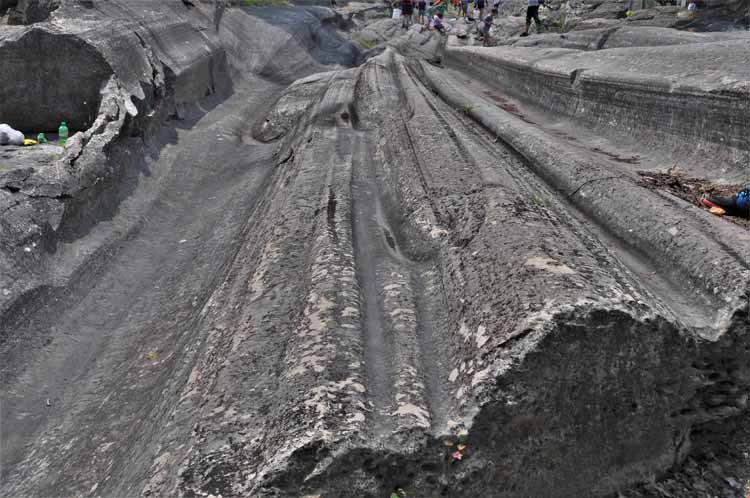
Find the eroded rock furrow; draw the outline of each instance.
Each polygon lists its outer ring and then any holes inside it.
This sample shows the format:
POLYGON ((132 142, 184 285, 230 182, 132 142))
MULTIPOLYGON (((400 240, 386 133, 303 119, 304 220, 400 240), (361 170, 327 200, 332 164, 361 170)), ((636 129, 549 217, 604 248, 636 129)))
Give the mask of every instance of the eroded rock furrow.
MULTIPOLYGON (((591 52, 556 49, 461 47, 419 27, 399 31, 397 19, 370 20, 380 6, 238 8, 225 2, 113 0, 89 4, 61 2, 49 21, 0 33, 0 50, 17 70, 32 71, 21 50, 33 45, 72 47, 51 66, 62 74, 58 93, 21 101, 44 112, 29 116, 18 106, 0 108, 0 116, 35 118, 27 126, 48 129, 59 119, 53 97, 75 94, 74 78, 60 64, 90 69, 83 74, 84 108, 67 99, 78 132, 64 149, 11 150, 0 157, 13 161, 10 173, 0 167, 0 269, 2 392, 2 492, 10 496, 121 496, 382 497, 488 496, 497 498, 611 496, 678 467, 700 447, 710 447, 711 428, 728 420, 740 426, 750 397, 748 291, 750 256, 747 232, 670 196, 641 187, 633 168, 671 156, 700 171, 699 160, 713 155, 725 161, 724 175, 742 174, 747 81, 742 68, 679 80, 673 67, 663 79, 656 66, 685 51, 677 46, 691 36, 674 36, 674 48, 651 47, 635 58, 628 49, 606 50, 640 37, 617 27, 570 40, 597 44, 591 52), (622 127, 633 136, 616 140, 622 127), (363 52, 370 38, 380 45, 363 52)), ((703 38, 704 58, 730 48, 734 62, 747 54, 746 39, 703 38)))

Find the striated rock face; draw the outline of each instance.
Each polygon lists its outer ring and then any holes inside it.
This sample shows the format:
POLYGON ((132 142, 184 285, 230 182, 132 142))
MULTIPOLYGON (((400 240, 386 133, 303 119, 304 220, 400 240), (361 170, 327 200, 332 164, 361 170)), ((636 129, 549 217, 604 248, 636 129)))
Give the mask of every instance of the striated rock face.
POLYGON ((744 31, 721 33, 700 33, 681 31, 668 28, 644 26, 614 26, 607 28, 597 28, 560 34, 556 33, 549 33, 527 38, 514 38, 505 40, 499 44, 520 47, 551 48, 564 48, 589 51, 616 48, 647 47, 661 47, 673 45, 689 45, 701 43, 736 40, 745 40, 750 39, 750 32, 744 31))
POLYGON ((262 249, 230 270, 231 280, 213 299, 205 323, 212 330, 209 349, 194 370, 173 416, 196 428, 190 437, 174 425, 171 441, 163 446, 146 495, 215 493, 260 496, 379 496, 398 486, 414 496, 603 496, 679 461, 689 449, 691 425, 740 412, 749 386, 741 384, 719 409, 711 406, 713 383, 705 381, 721 356, 732 372, 745 362, 746 287, 731 276, 745 273, 743 256, 711 250, 722 262, 708 281, 693 271, 711 262, 694 259, 713 244, 697 225, 682 224, 680 242, 670 236, 680 210, 650 210, 661 202, 625 177, 613 178, 606 163, 558 143, 502 111, 478 106, 448 77, 429 65, 413 64, 389 51, 356 70, 323 74, 298 81, 284 93, 257 132, 260 140, 282 139, 282 172, 250 245, 262 249), (679 304, 677 288, 667 292, 638 281, 633 260, 657 251, 676 271, 657 270, 666 280, 681 278, 696 314, 679 304), (584 218, 604 227, 626 241, 621 253, 584 218), (579 206, 584 219, 566 213, 563 198, 579 206), (460 461, 450 456, 460 443, 466 446, 460 461), (715 284, 725 290, 719 300, 711 296, 715 284), (478 120, 490 133, 474 127, 469 116, 478 120), (629 211, 624 205, 634 202, 643 209, 629 211), (563 191, 559 199, 546 185, 563 191), (185 469, 179 477, 169 469, 185 469))
POLYGON ((738 62, 748 54, 750 40, 746 37, 740 39, 692 45, 640 48, 636 51, 616 50, 583 53, 578 51, 559 49, 534 50, 530 49, 497 49, 482 51, 470 48, 455 48, 448 52, 453 61, 504 91, 529 103, 552 111, 558 116, 566 116, 583 122, 599 131, 633 138, 643 145, 671 150, 674 158, 693 156, 693 161, 715 161, 720 157, 722 172, 727 177, 739 179, 747 175, 747 159, 750 147, 746 134, 750 112, 750 90, 746 68, 738 62), (704 70, 699 76, 683 71, 682 61, 702 59, 704 70), (713 61, 736 57, 736 62, 714 67, 713 61), (615 114, 604 110, 602 106, 619 109, 615 114))
POLYGON ((115 159, 111 144, 145 132, 149 133, 170 115, 181 117, 188 105, 212 95, 226 96, 232 92, 234 72, 242 82, 259 74, 280 83, 292 81, 291 73, 298 75, 355 63, 361 53, 352 43, 338 43, 335 13, 315 8, 309 10, 271 9, 256 17, 234 9, 222 17, 223 29, 215 30, 213 8, 188 8, 180 1, 129 0, 114 2, 94 2, 93 7, 79 2, 68 2, 55 12, 56 24, 41 23, 28 27, 5 27, 0 34, 0 53, 4 69, 0 77, 0 122, 8 122, 33 138, 40 132, 56 132, 60 122, 66 120, 74 137, 64 152, 50 148, 42 160, 30 150, 5 150, 0 171, 0 186, 12 189, 7 199, 8 212, 17 213, 12 227, 3 227, 6 245, 0 258, 5 293, 0 296, 0 309, 7 310, 22 295, 45 284, 51 277, 41 255, 30 268, 24 247, 41 247, 53 253, 56 239, 75 240, 115 212, 122 197, 118 183, 126 183, 121 175, 139 175, 130 157, 115 159), (269 50, 245 50, 260 35, 269 43, 269 50))
MULTIPOLYGON (((50 22, 2 30, 0 56, 18 72, 35 70, 21 56, 20 44, 70 45, 68 65, 81 68, 78 93, 61 93, 72 114, 83 109, 73 97, 90 91, 95 114, 65 146, 0 150, 0 361, 5 387, 2 396, 2 494, 10 496, 120 496, 383 497, 401 487, 408 497, 463 496, 522 498, 604 497, 651 479, 683 461, 706 426, 747 414, 750 247, 746 230, 639 184, 635 168, 653 167, 666 156, 696 175, 737 180, 748 176, 748 42, 740 36, 686 35, 653 29, 581 32, 568 41, 594 50, 460 47, 418 27, 399 33, 389 18, 368 25, 321 7, 232 8, 206 2, 114 0, 62 4, 50 22), (389 47, 369 60, 357 35, 389 47), (641 40, 669 40, 670 46, 638 46, 641 40)), ((40 84, 27 102, 42 123, 61 111, 40 84)), ((64 67, 60 71, 60 93, 74 87, 64 67)), ((14 103, 0 111, 30 120, 14 103)))

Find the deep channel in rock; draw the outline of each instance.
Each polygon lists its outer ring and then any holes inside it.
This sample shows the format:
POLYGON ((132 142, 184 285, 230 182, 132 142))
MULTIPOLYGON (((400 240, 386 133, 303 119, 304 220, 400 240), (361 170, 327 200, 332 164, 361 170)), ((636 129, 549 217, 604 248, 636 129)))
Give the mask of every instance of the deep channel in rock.
MULTIPOLYGON (((0 28, 1 85, 0 118, 25 131, 54 131, 63 119, 76 134, 63 149, 54 145, 0 149, 0 373, 7 387, 2 395, 3 493, 9 496, 204 496, 380 498, 403 489, 407 497, 599 498, 664 475, 691 454, 694 433, 708 448, 710 427, 746 413, 748 396, 747 235, 740 228, 637 183, 632 168, 652 167, 668 153, 701 173, 705 156, 723 164, 722 175, 744 175, 747 76, 742 67, 682 75, 685 53, 700 52, 691 61, 712 68, 723 46, 739 61, 750 49, 746 43, 653 28, 528 37, 540 47, 465 48, 417 26, 404 30, 381 4, 352 4, 338 8, 293 5, 239 8, 240 1, 96 0, 62 3, 48 24, 0 28), (686 45, 661 51, 645 45, 686 45), (559 50, 564 42, 581 50, 559 50)), ((614 15, 620 5, 604 4, 599 10, 614 15)))

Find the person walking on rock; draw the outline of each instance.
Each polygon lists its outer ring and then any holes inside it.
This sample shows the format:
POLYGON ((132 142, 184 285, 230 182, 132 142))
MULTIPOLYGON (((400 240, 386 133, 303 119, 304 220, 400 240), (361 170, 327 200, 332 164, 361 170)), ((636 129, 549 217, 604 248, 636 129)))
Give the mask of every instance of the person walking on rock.
POLYGON ((427 4, 426 0, 419 0, 418 5, 417 4, 418 10, 417 21, 420 25, 425 23, 425 16, 427 5, 427 4))
POLYGON ((213 21, 215 30, 218 34, 222 18, 227 7, 226 0, 214 0, 213 17, 213 21))
POLYGON ((520 36, 525 37, 529 35, 529 30, 531 23, 532 18, 535 23, 537 29, 537 33, 542 32, 542 28, 538 13, 540 4, 539 0, 528 0, 528 4, 527 8, 525 30, 520 36))
POLYGON ((481 21, 479 26, 479 30, 482 36, 483 46, 491 46, 490 30, 492 26, 493 22, 493 18, 490 14, 481 21))
POLYGON ((412 0, 402 0, 401 6, 402 14, 402 28, 407 29, 410 27, 412 19, 413 11, 413 5, 412 0))

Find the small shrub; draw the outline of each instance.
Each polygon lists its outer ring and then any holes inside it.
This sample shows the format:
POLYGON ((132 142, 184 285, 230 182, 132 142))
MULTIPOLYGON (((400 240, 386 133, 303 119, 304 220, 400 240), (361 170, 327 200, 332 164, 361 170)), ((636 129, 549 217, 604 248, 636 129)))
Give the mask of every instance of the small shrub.
POLYGON ((360 45, 362 47, 366 49, 370 49, 376 46, 377 42, 373 40, 364 37, 360 35, 356 35, 353 37, 353 41, 360 45))

